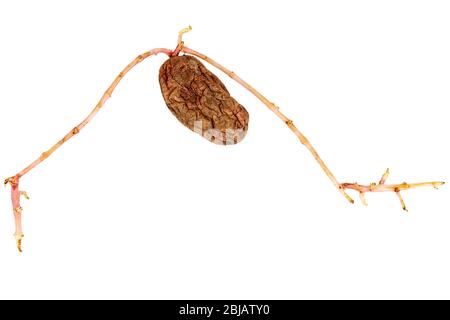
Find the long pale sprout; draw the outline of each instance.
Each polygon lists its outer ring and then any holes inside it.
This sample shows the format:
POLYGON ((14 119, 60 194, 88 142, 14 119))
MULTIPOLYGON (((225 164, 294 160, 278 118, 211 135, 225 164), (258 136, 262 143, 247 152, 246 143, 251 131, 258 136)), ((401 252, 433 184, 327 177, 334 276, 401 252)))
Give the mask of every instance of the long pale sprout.
POLYGON ((41 163, 66 142, 80 132, 97 114, 111 96, 115 88, 126 74, 135 66, 147 58, 158 53, 163 53, 169 56, 172 54, 172 51, 164 48, 156 48, 139 55, 122 70, 104 93, 98 103, 85 119, 72 129, 61 139, 50 148, 44 152, 35 160, 29 165, 15 175, 8 178, 4 181, 4 185, 11 184, 11 195, 13 212, 15 219, 15 236, 17 247, 20 252, 22 251, 22 241, 23 235, 21 219, 23 210, 20 204, 20 196, 23 195, 28 199, 26 192, 19 190, 19 182, 20 178, 29 172, 41 163))
POLYGON ((390 191, 395 192, 400 201, 402 208, 407 211, 406 206, 402 197, 400 191, 419 187, 430 186, 436 188, 444 184, 442 181, 437 181, 414 183, 406 183, 385 185, 385 182, 389 174, 389 169, 387 169, 378 183, 372 183, 368 185, 363 185, 356 183, 339 183, 333 174, 325 163, 321 158, 316 150, 302 132, 294 125, 293 121, 283 114, 277 105, 272 102, 232 71, 217 62, 206 55, 185 46, 180 36, 178 44, 179 51, 196 56, 217 68, 226 74, 249 91, 273 112, 298 138, 303 145, 307 148, 324 172, 342 195, 351 203, 355 201, 347 194, 346 190, 351 189, 359 192, 360 199, 363 204, 368 205, 364 193, 371 192, 383 192, 390 191))

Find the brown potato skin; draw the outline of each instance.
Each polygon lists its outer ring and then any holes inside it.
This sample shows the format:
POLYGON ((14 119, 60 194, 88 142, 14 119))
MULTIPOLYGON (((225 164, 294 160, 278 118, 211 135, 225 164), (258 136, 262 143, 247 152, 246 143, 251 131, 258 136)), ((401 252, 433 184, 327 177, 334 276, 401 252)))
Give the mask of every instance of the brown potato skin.
POLYGON ((224 84, 195 57, 187 55, 170 57, 160 68, 159 79, 162 94, 169 109, 183 125, 200 134, 211 142, 224 145, 235 144, 244 138, 248 129, 249 115, 245 108, 236 101, 229 93, 224 84))

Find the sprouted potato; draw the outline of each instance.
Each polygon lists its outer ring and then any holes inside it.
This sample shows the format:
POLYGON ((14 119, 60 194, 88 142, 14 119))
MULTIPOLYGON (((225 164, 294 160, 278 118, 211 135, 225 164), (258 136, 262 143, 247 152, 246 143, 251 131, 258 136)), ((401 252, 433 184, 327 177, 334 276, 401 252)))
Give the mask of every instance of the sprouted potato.
POLYGON ((297 128, 292 121, 283 114, 277 106, 234 73, 210 58, 185 46, 182 40, 183 34, 191 30, 191 26, 179 31, 178 42, 175 50, 160 48, 153 49, 138 56, 122 70, 102 96, 100 100, 88 116, 80 123, 68 132, 65 136, 49 149, 41 154, 37 159, 17 174, 6 179, 3 184, 11 186, 11 196, 13 213, 15 218, 15 236, 17 248, 21 253, 23 235, 21 222, 22 208, 20 204, 20 197, 29 198, 26 192, 19 189, 19 180, 26 174, 46 159, 57 149, 67 141, 77 134, 90 122, 111 96, 113 91, 124 76, 135 66, 147 58, 158 53, 166 54, 169 58, 161 67, 159 77, 162 93, 166 103, 173 114, 186 126, 214 143, 225 145, 238 143, 247 133, 249 116, 245 108, 229 95, 228 91, 223 84, 213 73, 206 69, 197 58, 201 59, 216 67, 244 87, 253 94, 275 114, 297 136, 300 141, 310 152, 328 177, 338 190, 351 204, 355 201, 347 194, 346 189, 352 189, 359 193, 360 201, 366 206, 365 192, 394 192, 399 199, 403 209, 407 211, 405 204, 400 192, 408 189, 425 186, 431 186, 435 188, 445 183, 440 181, 414 183, 386 184, 386 180, 389 174, 389 168, 385 171, 378 183, 363 185, 356 183, 340 183, 328 168, 308 140, 297 128))

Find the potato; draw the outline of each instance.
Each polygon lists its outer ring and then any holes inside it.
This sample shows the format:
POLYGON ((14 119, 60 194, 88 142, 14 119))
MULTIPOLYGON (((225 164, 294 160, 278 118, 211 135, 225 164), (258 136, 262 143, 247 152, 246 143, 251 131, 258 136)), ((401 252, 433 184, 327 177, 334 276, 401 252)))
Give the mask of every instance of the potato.
POLYGON ((236 144, 244 138, 248 129, 249 115, 245 108, 236 101, 229 93, 224 84, 195 57, 187 55, 170 57, 160 68, 159 81, 164 99, 169 109, 181 123, 191 130, 200 134, 205 138, 214 143, 223 145, 236 144))

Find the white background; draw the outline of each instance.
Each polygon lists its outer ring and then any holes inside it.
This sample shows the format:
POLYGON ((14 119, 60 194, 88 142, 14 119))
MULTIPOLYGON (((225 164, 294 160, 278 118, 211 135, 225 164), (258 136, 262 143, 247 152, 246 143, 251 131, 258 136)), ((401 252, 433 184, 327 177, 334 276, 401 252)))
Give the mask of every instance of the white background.
MULTIPOLYGON (((410 213, 403 212, 394 193, 367 195, 369 206, 351 205, 338 193, 311 156, 285 125, 254 97, 218 70, 210 67, 225 83, 232 94, 250 113, 249 135, 237 146, 221 147, 208 142, 182 126, 169 112, 160 93, 157 73, 166 56, 160 55, 142 62, 125 77, 98 116, 78 135, 21 180, 22 189, 27 190, 32 200, 24 202, 24 253, 16 253, 9 187, 0 191, 0 298, 264 298, 268 299, 333 298, 450 298, 450 223, 449 186, 403 192, 410 213)), ((390 182, 437 180, 450 181, 449 163, 450 5, 447 1, 225 1, 221 2, 171 1, 38 1, 3 1, 0 5, 0 175, 3 179, 18 172, 64 135, 88 114, 112 80, 136 55, 155 47, 175 48, 178 30, 192 24, 194 30, 185 36, 186 45, 212 57, 241 76, 279 106, 308 137, 340 181, 367 183, 378 181, 386 166, 391 168, 390 182)))

